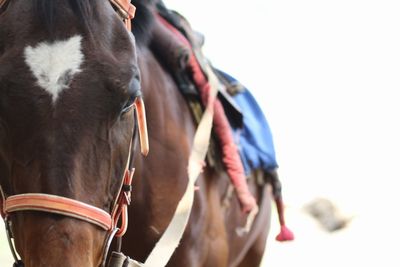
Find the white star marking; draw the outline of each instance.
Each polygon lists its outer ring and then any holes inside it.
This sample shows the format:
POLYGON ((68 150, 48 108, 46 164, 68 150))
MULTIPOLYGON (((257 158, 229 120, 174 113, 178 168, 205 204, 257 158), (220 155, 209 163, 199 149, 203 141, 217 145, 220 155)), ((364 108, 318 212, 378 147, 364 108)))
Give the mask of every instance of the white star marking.
POLYGON ((69 83, 74 75, 81 71, 80 67, 84 59, 84 56, 81 50, 81 43, 82 37, 77 35, 67 40, 52 42, 54 43, 42 42, 33 47, 30 46, 26 47, 24 53, 25 57, 25 61, 36 78, 39 86, 45 90, 52 96, 53 102, 56 101, 60 92, 68 88, 69 83))

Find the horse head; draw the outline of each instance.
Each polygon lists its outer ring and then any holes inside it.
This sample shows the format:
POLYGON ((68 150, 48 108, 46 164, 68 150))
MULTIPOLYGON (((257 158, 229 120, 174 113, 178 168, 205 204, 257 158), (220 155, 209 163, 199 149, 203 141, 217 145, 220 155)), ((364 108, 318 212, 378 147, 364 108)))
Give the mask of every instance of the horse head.
MULTIPOLYGON (((128 170, 131 147, 135 126, 134 106, 140 106, 140 77, 137 61, 134 37, 125 28, 115 10, 124 11, 123 5, 114 7, 106 0, 89 1, 85 0, 37 0, 33 1, 9 0, 1 10, 0 17, 0 184, 3 206, 1 210, 6 218, 15 241, 15 246, 26 267, 51 266, 72 266, 91 267, 101 265, 105 244, 116 226, 115 222, 122 181, 130 179, 128 170)), ((127 10, 128 17, 133 10, 127 10)))

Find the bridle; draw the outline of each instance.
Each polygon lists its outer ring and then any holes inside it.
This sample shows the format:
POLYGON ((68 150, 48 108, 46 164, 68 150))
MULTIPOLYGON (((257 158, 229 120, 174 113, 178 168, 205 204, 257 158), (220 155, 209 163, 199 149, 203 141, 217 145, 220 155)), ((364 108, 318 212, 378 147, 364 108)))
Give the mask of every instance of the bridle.
MULTIPOLYGON (((10 214, 22 211, 38 211, 61 215, 81 220, 95 225, 108 232, 103 251, 103 257, 101 266, 105 266, 109 248, 114 237, 121 237, 125 234, 128 224, 128 206, 131 200, 131 185, 134 172, 134 169, 129 169, 132 147, 133 137, 130 142, 126 165, 119 189, 119 192, 114 202, 110 213, 92 205, 73 199, 51 194, 31 193, 6 196, 0 185, 0 214, 3 218, 5 222, 7 235, 12 254, 15 260, 14 267, 20 267, 24 266, 22 261, 18 256, 14 245, 12 233, 10 225, 10 214)), ((142 155, 147 155, 149 150, 145 110, 144 104, 141 96, 137 96, 134 102, 133 107, 136 112, 137 122, 142 155)), ((131 28, 131 19, 133 19, 135 12, 135 7, 131 4, 129 0, 109 0, 117 11, 129 31, 131 28)), ((0 0, 0 10, 1 10, 12 0, 0 0)))
MULTIPOLYGON (((31 193, 15 195, 6 197, 6 196, 0 185, 0 212, 5 222, 7 235, 12 254, 15 260, 14 267, 24 267, 22 261, 18 258, 14 244, 10 223, 10 214, 22 211, 38 211, 56 214, 81 220, 95 225, 108 232, 107 238, 103 250, 103 257, 101 266, 105 266, 108 252, 111 242, 114 237, 121 237, 125 234, 128 224, 128 206, 131 201, 131 185, 134 172, 134 169, 129 170, 129 165, 131 156, 133 137, 130 143, 124 175, 121 182, 118 195, 113 205, 111 214, 99 208, 80 201, 55 195, 36 193, 31 193)), ((139 95, 134 102, 142 154, 147 155, 149 150, 146 121, 145 108, 142 98, 139 95)))
MULTIPOLYGON (((111 214, 99 208, 80 201, 55 195, 36 193, 31 193, 15 195, 7 197, 0 185, 0 212, 5 222, 7 235, 12 254, 15 260, 14 267, 20 267, 24 266, 20 258, 18 258, 14 244, 10 224, 10 214, 22 211, 38 211, 56 214, 81 220, 95 225, 108 232, 108 235, 103 250, 103 258, 101 266, 105 266, 107 255, 111 242, 114 237, 121 237, 125 234, 128 224, 128 206, 131 201, 131 185, 134 172, 134 169, 129 170, 129 166, 132 148, 132 139, 131 139, 124 176, 120 185, 118 195, 114 203, 111 214), (120 226, 117 225, 120 220, 120 226)), ((134 107, 136 111, 137 122, 141 147, 141 153, 146 156, 149 150, 146 121, 145 109, 143 101, 141 97, 137 97, 134 103, 134 107)))

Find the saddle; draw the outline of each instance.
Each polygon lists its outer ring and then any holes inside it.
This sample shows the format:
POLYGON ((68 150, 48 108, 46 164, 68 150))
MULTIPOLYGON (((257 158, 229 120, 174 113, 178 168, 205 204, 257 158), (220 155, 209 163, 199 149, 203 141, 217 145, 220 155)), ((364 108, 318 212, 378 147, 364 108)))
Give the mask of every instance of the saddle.
MULTIPOLYGON (((277 167, 274 148, 272 140, 272 135, 267 122, 259 106, 248 90, 239 82, 229 75, 220 70, 214 68, 214 72, 219 80, 224 86, 219 88, 218 97, 224 109, 224 114, 227 118, 232 129, 235 134, 240 136, 240 140, 236 144, 240 149, 242 161, 245 168, 246 174, 250 174, 251 171, 260 167, 264 170, 273 169, 277 167), (253 152, 259 160, 250 157, 253 152), (244 120, 243 111, 246 111, 246 121, 244 120), (263 154, 258 156, 260 150, 263 154), (252 132, 252 128, 257 130, 252 132), (255 122, 260 123, 257 126, 255 122)), ((175 80, 179 89, 189 103, 196 118, 200 117, 203 109, 203 104, 200 98, 198 89, 189 71, 189 57, 193 50, 204 74, 205 64, 211 64, 201 52, 202 47, 204 43, 204 36, 196 31, 192 30, 186 19, 177 12, 166 9, 162 3, 158 3, 158 16, 166 20, 183 35, 190 42, 190 47, 184 44, 163 24, 157 20, 154 25, 153 36, 150 47, 160 62, 168 69, 175 80)))
POLYGON ((245 174, 251 173, 250 165, 254 168, 260 168, 269 173, 264 182, 269 182, 273 188, 273 193, 278 212, 281 230, 276 239, 281 242, 294 239, 293 233, 286 227, 285 223, 281 190, 281 183, 275 170, 277 166, 270 130, 260 108, 248 90, 235 79, 225 73, 214 68, 208 60, 202 53, 202 47, 204 43, 204 36, 193 30, 187 20, 177 12, 166 8, 161 0, 156 5, 156 15, 150 47, 158 59, 169 71, 190 106, 195 119, 199 122, 204 108, 204 93, 200 88, 205 86, 197 83, 196 79, 198 68, 192 66, 193 62, 190 57, 194 54, 196 61, 200 68, 202 75, 207 76, 207 67, 211 66, 215 75, 223 86, 218 93, 218 104, 214 115, 214 138, 212 138, 207 160, 210 165, 216 164, 216 144, 220 145, 222 152, 222 161, 239 198, 243 211, 248 212, 257 204, 248 189, 245 174), (261 130, 261 134, 256 135, 251 129, 253 125, 244 119, 241 107, 250 106, 256 107, 250 115, 246 113, 246 117, 256 118, 258 112, 263 117, 257 130, 261 130), (240 144, 234 142, 231 132, 237 131, 244 133, 240 139, 240 144), (246 136, 256 141, 246 142, 246 136), (220 127, 228 123, 228 128, 220 127), (267 142, 262 144, 262 140, 267 138, 267 142), (243 145, 244 149, 237 149, 243 145))
MULTIPOLYGON (((204 44, 205 37, 200 33, 193 30, 187 20, 181 15, 175 11, 167 9, 162 2, 157 3, 158 16, 160 16, 177 29, 190 43, 191 49, 181 43, 172 32, 167 29, 163 24, 158 21, 154 23, 153 38, 150 44, 151 48, 162 64, 168 67, 178 86, 181 92, 188 101, 194 101, 201 102, 198 91, 191 77, 193 75, 187 72, 188 68, 189 58, 192 49, 195 54, 204 74, 206 69, 205 64, 211 64, 202 53, 201 50, 204 44)), ((224 107, 225 113, 233 128, 243 128, 243 115, 239 108, 229 93, 225 90, 219 90, 218 97, 224 107)))
MULTIPOLYGON (((223 85, 223 90, 219 90, 218 96, 224 109, 224 112, 234 132, 241 132, 241 142, 240 147, 243 147, 243 143, 247 144, 242 151, 242 157, 247 175, 250 170, 248 157, 251 147, 253 147, 252 152, 263 151, 259 161, 256 165, 254 159, 251 164, 253 169, 256 169, 262 165, 264 170, 275 169, 277 166, 271 131, 261 109, 248 89, 244 87, 241 83, 229 75, 218 69, 214 69, 215 74, 223 85), (258 129, 262 136, 251 130, 249 121, 253 123, 252 127, 258 129), (252 117, 245 122, 243 112, 246 112, 246 117, 252 117), (261 126, 254 125, 254 121, 258 121, 261 126), (256 141, 249 140, 254 138, 256 141)), ((161 62, 167 66, 174 78, 179 88, 189 102, 192 98, 199 102, 198 91, 190 78, 191 74, 186 72, 190 53, 190 49, 180 43, 171 32, 167 30, 160 23, 156 23, 153 38, 152 46, 153 50, 161 62)), ((157 5, 159 15, 163 17, 184 35, 190 43, 203 70, 205 69, 204 64, 210 64, 201 51, 205 39, 202 34, 193 30, 187 20, 181 15, 175 11, 167 9, 161 1, 157 5)), ((194 113, 197 109, 192 109, 194 113)))

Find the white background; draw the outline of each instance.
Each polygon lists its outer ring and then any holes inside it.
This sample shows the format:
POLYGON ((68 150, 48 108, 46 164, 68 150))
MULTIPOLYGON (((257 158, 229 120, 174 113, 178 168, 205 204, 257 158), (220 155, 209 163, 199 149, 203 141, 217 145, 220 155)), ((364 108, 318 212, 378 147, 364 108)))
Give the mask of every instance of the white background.
MULTIPOLYGON (((400 164, 396 164, 400 153, 400 129, 398 121, 400 106, 398 92, 400 88, 400 6, 398 1, 357 1, 353 0, 339 1, 265 1, 247 0, 190 1, 166 0, 168 6, 179 11, 190 20, 194 28, 206 35, 205 53, 217 67, 227 71, 247 85, 258 98, 272 127, 283 178, 286 183, 287 199, 296 196, 305 199, 307 181, 313 183, 318 192, 329 193, 333 190, 352 197, 372 188, 370 194, 395 189, 386 183, 397 182, 400 164), (291 183, 297 184, 293 189, 291 183)), ((373 200, 372 194, 367 196, 373 200)))
POLYGON ((296 233, 297 241, 290 244, 277 244, 273 239, 278 229, 272 229, 269 250, 264 266, 400 266, 400 258, 394 244, 400 237, 400 189, 400 126, 400 100, 400 2, 387 0, 338 0, 334 1, 314 0, 249 0, 245 1, 229 0, 179 0, 165 0, 166 5, 179 11, 189 19, 194 28, 206 35, 205 53, 217 67, 227 71, 247 85, 257 97, 267 117, 273 132, 282 182, 286 201, 289 224, 296 233), (315 222, 301 212, 301 206, 318 196, 330 198, 345 214, 355 217, 348 228, 334 234, 327 234, 320 230, 315 222))
MULTIPOLYGON (((314 0, 249 0, 245 1, 229 0, 165 0, 165 4, 186 16, 194 28, 206 35, 205 53, 215 65, 236 77, 252 90, 266 114, 273 132, 287 206, 288 223, 295 232, 297 238, 295 242, 283 244, 276 243, 273 238, 278 231, 276 217, 273 222, 267 255, 263 266, 289 267, 296 266, 380 266, 391 267, 400 266, 400 258, 396 244, 400 237, 399 192, 400 164, 399 90, 400 86, 400 2, 388 0, 338 0, 334 1, 314 0), (334 234, 328 234, 319 229, 318 225, 301 211, 302 205, 318 196, 330 198, 347 214, 355 217, 348 228, 334 234)), ((0 256, 0 266, 7 266, 6 261, 0 256)), ((8 248, 1 245, 2 254, 8 248)))

